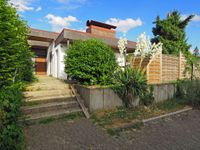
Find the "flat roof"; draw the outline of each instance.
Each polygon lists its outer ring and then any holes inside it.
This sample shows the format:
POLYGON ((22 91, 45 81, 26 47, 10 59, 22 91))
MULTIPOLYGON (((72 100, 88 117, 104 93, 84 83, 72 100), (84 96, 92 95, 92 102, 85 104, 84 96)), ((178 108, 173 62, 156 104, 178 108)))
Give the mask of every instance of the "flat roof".
MULTIPOLYGON (((114 38, 102 36, 96 35, 89 33, 75 30, 69 29, 63 29, 61 33, 47 31, 30 28, 30 31, 28 39, 31 46, 36 46, 38 47, 41 43, 42 45, 40 46, 47 47, 51 42, 55 41, 55 46, 56 46, 60 43, 64 43, 68 41, 66 40, 87 40, 92 38, 101 40, 102 41, 113 48, 117 49, 118 47, 118 38, 114 38), (46 45, 45 43, 46 41, 46 45)), ((136 42, 130 41, 128 39, 128 43, 127 46, 128 52, 133 52, 136 48, 136 42)))
POLYGON ((57 38, 59 34, 60 33, 54 32, 53 32, 42 30, 31 28, 30 27, 30 31, 28 35, 28 40, 42 41, 45 42, 51 42, 57 38))

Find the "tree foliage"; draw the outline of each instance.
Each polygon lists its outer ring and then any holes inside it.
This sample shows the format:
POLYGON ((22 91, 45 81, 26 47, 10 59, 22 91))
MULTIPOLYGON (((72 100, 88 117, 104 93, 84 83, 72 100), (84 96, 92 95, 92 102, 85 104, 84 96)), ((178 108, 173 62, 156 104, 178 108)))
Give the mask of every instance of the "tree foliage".
POLYGON ((92 85, 100 84, 101 85, 107 85, 111 84, 111 77, 114 71, 116 70, 117 66, 116 59, 113 50, 108 46, 102 42, 98 40, 94 39, 89 39, 91 40, 83 41, 74 41, 74 42, 69 48, 66 52, 65 63, 65 71, 68 75, 70 77, 83 84, 92 85))
POLYGON ((163 53, 165 54, 169 54, 178 55, 179 51, 186 52, 186 53, 189 51, 190 45, 187 44, 186 34, 185 33, 185 29, 188 24, 194 16, 195 15, 190 15, 182 20, 181 15, 178 11, 174 11, 169 13, 168 14, 166 18, 161 20, 159 16, 157 16, 155 23, 154 21, 155 26, 152 30, 154 37, 151 41, 156 43, 160 42, 163 43, 163 53))
POLYGON ((32 80, 32 59, 31 61, 32 54, 30 50, 27 42, 28 28, 26 24, 26 22, 22 21, 18 14, 17 15, 16 10, 9 5, 8 4, 7 0, 0 0, 0 87, 1 87, 12 84, 13 80, 18 81, 28 81, 32 80))

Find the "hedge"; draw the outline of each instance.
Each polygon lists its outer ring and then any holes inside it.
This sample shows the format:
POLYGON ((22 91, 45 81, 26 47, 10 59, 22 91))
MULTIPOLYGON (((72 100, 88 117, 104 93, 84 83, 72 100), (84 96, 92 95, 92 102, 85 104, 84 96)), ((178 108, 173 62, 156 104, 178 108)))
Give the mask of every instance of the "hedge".
POLYGON ((20 108, 22 101, 22 86, 24 82, 29 82, 33 80, 33 68, 32 70, 33 63, 31 59, 33 56, 32 52, 31 52, 27 42, 28 28, 27 24, 23 21, 17 13, 16 10, 9 5, 7 0, 0 0, 0 149, 5 150, 21 150, 25 149, 25 147, 22 127, 18 123, 20 115, 20 108))
POLYGON ((113 51, 110 47, 101 41, 94 39, 89 39, 91 40, 81 41, 76 41, 66 50, 65 63, 65 71, 68 75, 68 76, 82 84, 91 85, 108 85, 112 83, 111 77, 113 73, 116 69, 117 68, 117 64, 114 52, 113 51))
POLYGON ((18 120, 21 115, 20 113, 20 109, 22 102, 22 92, 21 88, 22 86, 18 84, 14 84, 14 85, 1 89, 0 94, 0 114, 1 112, 0 119, 0 149, 5 150, 21 150, 25 148, 25 144, 24 139, 22 127, 18 124, 18 120))

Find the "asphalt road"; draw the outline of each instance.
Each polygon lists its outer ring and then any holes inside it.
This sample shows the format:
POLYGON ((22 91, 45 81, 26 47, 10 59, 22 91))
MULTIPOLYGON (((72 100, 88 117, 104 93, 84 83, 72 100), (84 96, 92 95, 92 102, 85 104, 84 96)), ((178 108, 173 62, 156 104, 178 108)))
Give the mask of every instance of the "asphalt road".
POLYGON ((99 126, 94 124, 91 120, 83 119, 76 120, 71 122, 63 121, 57 121, 47 124, 42 124, 25 127, 25 134, 28 146, 28 149, 33 150, 130 150, 184 150, 200 150, 200 111, 196 110, 191 111, 174 117, 167 118, 149 123, 143 127, 139 130, 129 130, 121 132, 117 138, 109 135, 99 126))

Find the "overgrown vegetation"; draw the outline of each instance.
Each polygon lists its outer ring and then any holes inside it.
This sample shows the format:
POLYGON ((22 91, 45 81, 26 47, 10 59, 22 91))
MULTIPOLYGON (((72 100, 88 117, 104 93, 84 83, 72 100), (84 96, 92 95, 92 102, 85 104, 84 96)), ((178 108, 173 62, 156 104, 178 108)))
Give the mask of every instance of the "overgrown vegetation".
POLYGON ((16 150, 21 150, 25 148, 23 133, 22 127, 18 124, 18 119, 20 115, 20 109, 22 97, 21 85, 17 84, 1 89, 0 92, 0 110, 2 113, 0 120, 0 149, 11 150, 9 149, 16 150))
POLYGON ((18 123, 18 119, 20 115, 20 108, 22 101, 22 93, 23 83, 32 81, 33 77, 32 68, 32 54, 30 50, 27 42, 28 28, 25 21, 20 20, 22 19, 17 15, 16 10, 9 5, 7 0, 0 0, 0 149, 5 150, 18 150, 25 149, 25 147, 23 135, 23 131, 21 127, 18 123))
POLYGON ((196 107, 199 108, 200 108, 200 80, 198 79, 196 80, 181 80, 177 82, 177 98, 186 103, 196 107))
POLYGON ((114 71, 116 70, 117 66, 116 59, 113 50, 108 46, 102 42, 98 40, 94 39, 89 39, 91 40, 81 41, 74 41, 74 42, 69 48, 66 52, 65 63, 65 71, 69 76, 70 77, 75 80, 82 84, 89 85, 108 85, 112 83, 112 81, 111 77, 114 71))
POLYGON ((13 81, 18 82, 27 81, 31 81, 33 78, 33 73, 31 69, 33 65, 33 63, 31 59, 32 58, 32 54, 30 50, 28 45, 27 38, 28 28, 25 22, 20 19, 19 15, 17 15, 16 10, 8 5, 6 0, 1 0, 0 3, 0 57, 0 87, 1 87, 12 84, 13 81))
POLYGON ((134 128, 138 128, 138 125, 141 125, 142 120, 161 115, 171 112, 173 112, 182 109, 187 106, 183 103, 182 102, 175 99, 171 99, 173 100, 169 100, 162 102, 158 103, 147 106, 142 105, 134 108, 119 107, 119 108, 112 110, 108 110, 96 112, 97 113, 92 114, 92 119, 96 122, 101 126, 108 130, 108 131, 111 135, 115 135, 117 134, 116 129, 120 128, 122 126, 130 123, 134 125, 133 126, 134 128))

